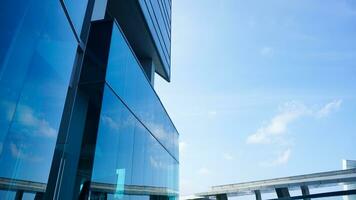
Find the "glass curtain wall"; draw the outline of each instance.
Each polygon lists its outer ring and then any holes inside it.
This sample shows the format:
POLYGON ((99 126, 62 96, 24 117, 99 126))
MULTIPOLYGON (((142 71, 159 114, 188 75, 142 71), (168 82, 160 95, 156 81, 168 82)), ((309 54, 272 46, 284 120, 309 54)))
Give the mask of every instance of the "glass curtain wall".
POLYGON ((142 192, 141 196, 128 195, 133 186, 139 186, 143 189, 154 191, 161 191, 162 195, 171 196, 171 198, 175 198, 178 192, 178 134, 176 130, 154 90, 150 84, 135 56, 126 41, 119 28, 114 25, 110 47, 107 69, 105 86, 102 104, 92 175, 92 184, 97 184, 104 185, 111 188, 112 192, 108 194, 108 198, 118 199, 127 198, 132 198, 136 199, 149 197, 148 192, 142 192))
MULTIPOLYGON (((17 1, 9 0, 2 0, 0 8, 0 23, 1 27, 0 36, 0 178, 11 180, 22 180, 43 183, 47 182, 54 149, 71 73, 76 55, 78 42, 75 37, 60 1, 22 0, 17 1)), ((16 192, 0 191, 0 199, 13 199, 16 192)), ((75 14, 77 23, 83 18, 85 9, 78 9, 75 14)), ((70 0, 67 5, 72 5, 70 0)), ((31 196, 29 193, 23 196, 31 196)))

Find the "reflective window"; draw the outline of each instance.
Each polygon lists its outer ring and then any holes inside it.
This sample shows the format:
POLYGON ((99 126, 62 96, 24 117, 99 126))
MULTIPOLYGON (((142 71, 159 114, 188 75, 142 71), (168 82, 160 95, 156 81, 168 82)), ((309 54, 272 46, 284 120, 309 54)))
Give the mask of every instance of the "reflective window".
POLYGON ((178 158, 178 149, 176 145, 177 143, 178 134, 174 126, 154 90, 147 79, 141 67, 126 42, 119 29, 115 26, 113 33, 109 57, 107 73, 106 79, 108 83, 133 112, 152 133, 174 157, 178 158))
POLYGON ((0 199, 8 199, 10 200, 15 199, 16 193, 11 191, 6 191, 0 190, 0 199))
POLYGON ((162 3, 157 0, 138 0, 149 28, 152 34, 153 38, 155 42, 160 55, 164 64, 165 69, 168 73, 170 70, 170 53, 171 49, 170 38, 170 28, 166 25, 170 24, 170 21, 164 13, 167 11, 167 7, 163 7, 162 3), (163 20, 166 19, 166 21, 163 20))
POLYGON ((105 88, 100 119, 94 162, 92 177, 92 181, 96 183, 114 185, 116 191, 116 195, 119 199, 123 198, 124 185, 144 186, 165 188, 169 191, 178 191, 178 187, 176 183, 178 180, 177 171, 174 169, 179 165, 176 161, 138 120, 132 114, 107 85, 105 88))
POLYGON ((80 36, 84 19, 85 14, 88 2, 88 0, 64 0, 66 8, 69 14, 70 19, 72 22, 74 26, 76 32, 78 36, 80 36))
POLYGON ((104 94, 103 103, 97 140, 93 171, 92 180, 96 182, 115 184, 130 184, 131 180, 132 158, 133 152, 134 132, 137 121, 121 103, 115 95, 107 88, 104 94))
POLYGON ((0 177, 28 180, 39 182, 47 182, 61 116, 64 105, 71 70, 76 52, 77 43, 70 28, 59 1, 22 0, 18 1, 4 0, 0 8, 0 23, 3 27, 0 33, 0 159, 0 177), (12 13, 16 9, 16 14, 12 13))

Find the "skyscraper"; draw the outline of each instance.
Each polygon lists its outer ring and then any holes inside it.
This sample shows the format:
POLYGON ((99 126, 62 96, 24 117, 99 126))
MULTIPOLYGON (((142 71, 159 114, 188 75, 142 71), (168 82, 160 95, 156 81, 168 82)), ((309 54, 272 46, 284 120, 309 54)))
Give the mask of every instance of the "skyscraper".
POLYGON ((154 89, 154 77, 156 73, 166 80, 170 82, 171 0, 55 0, 51 1, 29 0, 12 1, 4 0, 0 8, 0 24, 2 28, 0 36, 0 199, 158 199, 175 199, 178 194, 178 133, 154 89))

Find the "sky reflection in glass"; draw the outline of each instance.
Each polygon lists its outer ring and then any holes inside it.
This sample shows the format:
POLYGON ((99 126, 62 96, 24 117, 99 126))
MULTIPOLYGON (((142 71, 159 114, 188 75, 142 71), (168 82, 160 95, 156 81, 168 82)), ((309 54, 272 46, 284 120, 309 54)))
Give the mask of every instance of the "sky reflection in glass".
POLYGON ((0 177, 28 180, 42 182, 47 181, 58 130, 72 67, 76 51, 77 43, 67 21, 59 1, 50 1, 28 0, 26 1, 3 1, 0 9, 1 17, 1 23, 6 27, 0 34, 0 139, 0 177), (16 9, 18 11, 16 15, 8 11, 16 9))

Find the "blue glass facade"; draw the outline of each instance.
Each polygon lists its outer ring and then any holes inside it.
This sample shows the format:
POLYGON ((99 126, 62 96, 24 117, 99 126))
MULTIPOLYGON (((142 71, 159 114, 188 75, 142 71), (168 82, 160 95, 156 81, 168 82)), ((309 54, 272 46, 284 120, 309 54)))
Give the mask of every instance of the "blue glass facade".
POLYGON ((178 158, 178 139, 177 141, 178 134, 174 126, 164 108, 157 95, 149 82, 138 61, 118 28, 114 27, 108 63, 106 80, 109 84, 123 100, 133 112, 162 144, 173 157, 178 158))
MULTIPOLYGON (((131 112, 110 87, 106 86, 105 89, 96 149, 93 170, 92 181, 96 183, 136 185, 157 187, 164 188, 169 192, 174 194, 178 192, 177 177, 178 163, 167 151, 142 123, 131 112), (122 178, 118 176, 120 170, 123 174, 122 178)), ((122 188, 120 192, 125 193, 124 188, 122 188)))
POLYGON ((63 0, 62 2, 68 13, 69 18, 70 22, 73 26, 76 34, 78 38, 80 38, 80 34, 83 26, 86 9, 88 5, 88 0, 63 0))
MULTIPOLYGON (((137 48, 132 48, 118 24, 113 23, 111 29, 98 30, 109 35, 107 46, 100 46, 101 40, 97 39, 98 45, 87 46, 87 37, 91 35, 90 20, 96 0, 56 0, 52 1, 24 0, 17 1, 3 0, 0 9, 0 24, 2 28, 0 35, 0 183, 0 199, 101 199, 168 199, 177 198, 178 190, 178 133, 137 58, 137 48), (98 62, 85 62, 88 57, 98 62)), ((156 50, 169 67, 170 47, 170 9, 163 11, 164 7, 170 6, 170 2, 157 1, 161 7, 157 20, 165 30, 164 37, 158 36, 163 45, 156 50)), ((108 0, 107 4, 100 3, 101 7, 104 11, 113 5, 108 0)), ((115 16, 105 15, 103 21, 116 21, 115 16)), ((150 29, 155 39, 157 33, 150 29)), ((140 16, 145 16, 144 10, 140 16)))
POLYGON ((155 41, 158 50, 160 55, 166 72, 170 75, 170 68, 171 36, 171 0, 139 0, 140 5, 147 22, 149 28, 155 41))
POLYGON ((76 53, 77 43, 61 5, 59 1, 45 1, 33 0, 13 1, 3 1, 0 10, 0 22, 2 29, 0 33, 0 44, 1 49, 0 56, 0 161, 0 177, 46 182, 48 177, 57 135, 74 60, 76 53))
MULTIPOLYGON (((114 24, 111 42, 108 62, 106 79, 99 125, 93 170, 92 181, 96 183, 116 184, 149 186, 153 187, 164 188, 169 194, 175 196, 178 192, 178 148, 177 144, 178 140, 178 134, 176 130, 165 111, 158 97, 150 84, 137 60, 132 52, 120 30, 114 24), (124 174, 119 178, 118 171, 124 174)), ((120 192, 125 193, 124 188, 120 192)))

